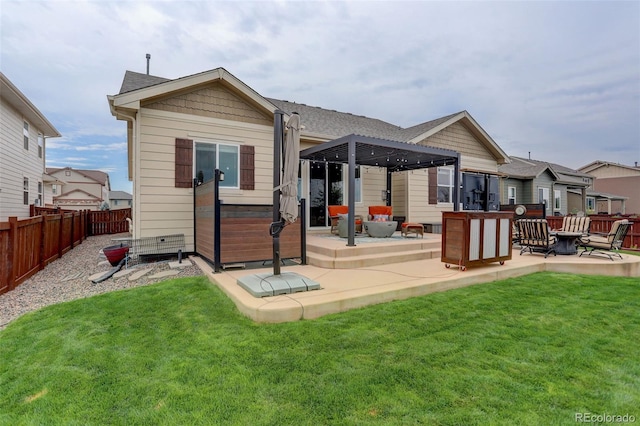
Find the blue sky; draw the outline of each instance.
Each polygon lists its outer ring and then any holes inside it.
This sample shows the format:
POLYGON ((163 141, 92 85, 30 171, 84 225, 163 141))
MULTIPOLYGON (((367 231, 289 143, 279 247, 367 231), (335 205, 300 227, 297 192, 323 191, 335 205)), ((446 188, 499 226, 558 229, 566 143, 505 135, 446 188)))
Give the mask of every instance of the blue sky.
POLYGON ((147 72, 145 54, 151 54, 150 74, 175 79, 222 66, 262 95, 370 117, 406 127, 466 109, 508 155, 527 157, 577 168, 599 159, 630 165, 640 161, 640 2, 581 1, 501 2, 490 1, 444 2, 231 1, 14 1, 0 0, 0 66, 3 73, 34 103, 64 136, 47 142, 47 166, 99 169, 109 173, 113 189, 132 192, 126 169, 126 125, 110 115, 106 96, 118 93, 125 71, 147 72))

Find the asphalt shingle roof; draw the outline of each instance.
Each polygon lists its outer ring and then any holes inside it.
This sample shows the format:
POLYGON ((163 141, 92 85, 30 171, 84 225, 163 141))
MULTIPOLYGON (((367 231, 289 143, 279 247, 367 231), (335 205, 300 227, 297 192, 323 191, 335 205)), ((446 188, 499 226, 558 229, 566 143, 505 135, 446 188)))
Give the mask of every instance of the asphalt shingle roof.
POLYGON ((108 174, 99 170, 93 170, 75 169, 68 167, 64 168, 47 168, 46 173, 50 175, 59 171, 67 169, 74 171, 83 175, 105 186, 109 178, 108 174))
POLYGON ((143 74, 131 71, 126 71, 119 94, 120 94, 163 83, 171 80, 166 78, 143 74))
MULTIPOLYGON (((381 120, 353 114, 311 106, 304 104, 271 98, 264 98, 289 115, 296 111, 303 119, 306 132, 336 138, 352 134, 403 142, 407 142, 448 120, 459 113, 459 112, 407 128, 403 128, 381 120)), ((120 94, 166 82, 172 80, 131 71, 126 71, 121 88, 120 94)))
POLYGON ((564 183, 568 183, 583 186, 588 184, 583 181, 583 177, 592 177, 589 175, 561 165, 542 161, 511 156, 512 163, 504 164, 499 166, 499 171, 504 174, 516 178, 534 178, 540 175, 545 169, 549 169, 558 176, 559 180, 564 183))
POLYGON ((114 191, 110 191, 109 194, 109 198, 111 199, 126 200, 132 200, 132 195, 124 191, 120 191, 116 190, 114 191))

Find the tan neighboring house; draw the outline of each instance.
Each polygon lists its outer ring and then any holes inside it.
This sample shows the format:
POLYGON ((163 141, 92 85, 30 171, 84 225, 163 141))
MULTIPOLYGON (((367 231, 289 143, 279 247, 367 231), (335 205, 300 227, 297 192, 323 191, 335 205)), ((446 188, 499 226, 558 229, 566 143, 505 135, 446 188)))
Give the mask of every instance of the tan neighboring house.
POLYGON ((634 166, 629 166, 617 163, 602 161, 595 161, 578 169, 585 173, 592 175, 594 179, 591 183, 591 188, 595 193, 601 195, 600 199, 594 198, 595 205, 594 211, 612 214, 617 213, 636 214, 640 214, 640 168, 636 162, 634 166), (606 194, 616 194, 623 197, 607 197, 606 194))
POLYGON ((132 195, 124 191, 110 191, 109 196, 109 205, 111 210, 116 210, 130 208, 132 207, 132 195))
MULTIPOLYGON (((406 128, 372 118, 263 97, 223 68, 208 71, 174 80, 127 71, 118 94, 107 96, 111 111, 115 118, 127 122, 129 178, 133 183, 134 238, 181 233, 185 235, 187 251, 193 251, 193 179, 210 180, 215 167, 226 173, 219 192, 225 204, 272 204, 274 113, 277 109, 285 112, 285 122, 293 112, 299 113, 304 127, 301 132, 301 151, 352 134, 460 152, 460 169, 462 173, 490 175, 497 179, 499 165, 509 161, 508 157, 467 111, 463 111, 406 128)), ((441 222, 441 212, 453 210, 453 166, 391 173, 393 213, 415 222, 441 222)), ((306 216, 309 229, 330 229, 325 206, 332 204, 347 204, 348 183, 346 165, 327 162, 302 161, 299 182, 302 196, 308 200, 306 216)), ((362 165, 356 173, 356 214, 367 215, 369 205, 383 205, 387 182, 387 169, 362 165)))
POLYGON ((4 74, 0 72, 0 221, 7 221, 8 217, 14 216, 20 218, 29 217, 29 206, 33 204, 43 206, 51 202, 51 186, 56 180, 45 173, 46 145, 46 139, 52 137, 61 137, 60 133, 36 107, 4 74))
POLYGON ((110 183, 108 174, 98 170, 80 170, 67 167, 65 168, 47 168, 47 174, 65 183, 61 185, 54 186, 53 205, 66 210, 100 210, 109 205, 109 201, 110 183))

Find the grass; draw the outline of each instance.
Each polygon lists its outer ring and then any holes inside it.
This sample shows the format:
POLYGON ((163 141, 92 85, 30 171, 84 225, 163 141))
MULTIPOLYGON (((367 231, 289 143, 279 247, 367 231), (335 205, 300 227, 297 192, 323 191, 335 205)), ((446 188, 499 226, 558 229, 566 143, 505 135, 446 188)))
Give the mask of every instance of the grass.
POLYGON ((180 279, 53 306, 22 316, 0 333, 0 424, 235 424, 239 425, 402 424, 575 424, 575 413, 614 414, 640 416, 640 281, 636 278, 617 278, 548 273, 537 274, 374 306, 309 321, 281 324, 256 324, 240 315, 222 292, 202 277, 180 279))

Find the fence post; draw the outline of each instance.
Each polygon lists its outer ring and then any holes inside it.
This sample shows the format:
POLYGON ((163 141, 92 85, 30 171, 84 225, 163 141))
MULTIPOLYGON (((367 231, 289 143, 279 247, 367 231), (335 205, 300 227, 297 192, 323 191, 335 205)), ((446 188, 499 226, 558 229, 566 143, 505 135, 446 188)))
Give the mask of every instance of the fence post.
POLYGON ((74 234, 75 228, 75 221, 76 213, 72 211, 71 216, 70 236, 70 245, 72 250, 75 246, 75 238, 74 234))
POLYGON ((84 209, 86 210, 83 210, 84 215, 83 216, 83 238, 85 241, 89 234, 89 229, 88 225, 89 217, 88 210, 84 209))
POLYGON ((43 270, 45 266, 45 248, 46 246, 45 241, 47 234, 47 215, 42 214, 41 218, 42 218, 41 230, 40 253, 39 265, 39 270, 43 270))
POLYGON ((8 219, 10 225, 8 239, 7 267, 8 287, 8 291, 14 290, 15 286, 15 266, 16 258, 15 251, 17 245, 16 241, 17 237, 17 217, 9 217, 8 219))
POLYGON ((62 258, 63 235, 64 235, 63 231, 64 225, 64 212, 60 211, 59 215, 60 223, 59 227, 58 244, 58 258, 62 258))

